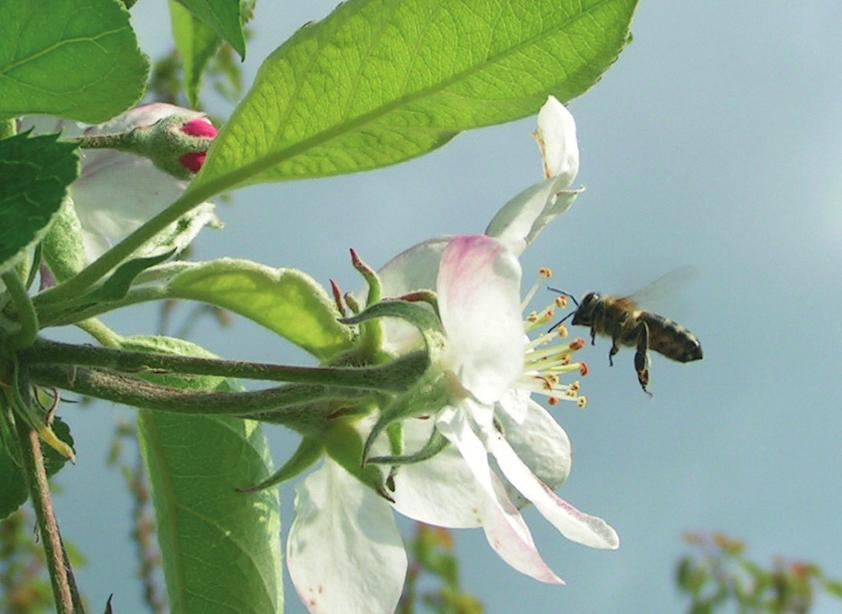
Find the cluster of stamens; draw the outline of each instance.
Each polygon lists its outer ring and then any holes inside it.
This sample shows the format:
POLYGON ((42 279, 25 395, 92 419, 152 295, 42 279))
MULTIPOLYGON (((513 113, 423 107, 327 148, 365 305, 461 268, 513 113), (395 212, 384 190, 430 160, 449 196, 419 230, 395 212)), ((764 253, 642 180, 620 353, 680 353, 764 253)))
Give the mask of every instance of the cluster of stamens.
MULTIPOLYGON (((581 386, 579 382, 562 383, 561 378, 568 374, 577 373, 581 376, 586 376, 588 372, 587 363, 575 360, 575 353, 585 346, 585 341, 581 339, 567 340, 569 333, 567 328, 562 325, 549 332, 542 333, 527 342, 523 372, 517 388, 546 396, 550 405, 557 405, 563 400, 575 402, 580 409, 587 406, 587 398, 579 394, 581 386)), ((550 325, 555 318, 556 311, 567 308, 567 297, 559 294, 553 302, 542 310, 529 312, 524 321, 524 330, 528 334, 550 325)), ((525 310, 542 284, 552 276, 552 270, 543 266, 539 271, 538 279, 525 297, 521 307, 525 310)))

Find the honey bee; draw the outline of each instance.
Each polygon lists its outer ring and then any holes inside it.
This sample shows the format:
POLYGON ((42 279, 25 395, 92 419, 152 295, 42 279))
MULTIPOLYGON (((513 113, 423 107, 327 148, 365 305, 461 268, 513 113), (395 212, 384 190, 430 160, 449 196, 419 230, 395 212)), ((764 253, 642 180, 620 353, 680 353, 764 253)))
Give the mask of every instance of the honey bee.
POLYGON ((554 288, 549 289, 570 298, 576 306, 575 310, 553 326, 551 331, 572 316, 571 324, 590 328, 591 342, 594 346, 597 334, 612 338, 612 345, 609 351, 609 364, 613 367, 613 357, 619 352, 620 346, 635 347, 634 365, 640 385, 647 395, 652 396, 648 389, 650 378, 649 368, 650 364, 648 350, 651 349, 670 359, 684 363, 702 359, 703 355, 701 344, 698 338, 686 328, 674 321, 657 314, 646 311, 637 306, 636 295, 629 297, 601 296, 598 292, 588 292, 580 302, 568 293, 554 288))

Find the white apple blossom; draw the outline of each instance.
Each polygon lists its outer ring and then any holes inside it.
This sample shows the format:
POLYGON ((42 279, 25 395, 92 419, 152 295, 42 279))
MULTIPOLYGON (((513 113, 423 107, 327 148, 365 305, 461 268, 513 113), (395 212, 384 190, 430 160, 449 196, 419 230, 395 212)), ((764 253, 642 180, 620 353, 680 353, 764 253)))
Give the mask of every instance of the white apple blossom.
MULTIPOLYGON (((462 285, 463 274, 452 276, 444 295, 450 305, 465 302, 478 310, 470 314, 456 307, 446 312, 454 379, 465 378, 459 403, 441 411, 435 420, 410 420, 404 424, 406 450, 418 449, 428 440, 431 428, 437 428, 455 444, 422 463, 402 466, 395 476, 394 508, 408 517, 450 528, 484 527, 493 547, 516 568, 549 583, 562 582, 542 561, 516 506, 527 498, 570 538, 597 547, 617 547, 616 533, 603 522, 575 510, 551 492, 567 478, 572 461, 568 436, 548 412, 530 398, 530 391, 580 401, 575 386, 552 384, 559 373, 583 368, 570 359, 578 346, 567 344, 547 360, 540 357, 546 338, 528 345, 523 338, 519 299, 520 267, 515 258, 549 222, 569 207, 579 192, 569 190, 579 168, 574 119, 552 96, 539 114, 536 136, 544 158, 545 180, 528 188, 504 206, 486 230, 509 248, 493 242, 500 251, 475 272, 474 283, 484 278, 491 283, 462 285), (539 382, 532 359, 562 370, 539 382), (488 451, 505 473, 500 477, 490 468, 488 451), (479 397, 467 392, 468 381, 479 397), (502 364, 506 375, 498 380, 502 364), (498 321, 501 310, 507 317, 498 321)), ((310 612, 387 613, 394 611, 401 594, 407 562, 388 502, 327 456, 320 467, 297 487, 295 514, 287 545, 287 563, 298 594, 310 612)), ((396 296, 420 289, 436 289, 440 260, 452 238, 439 238, 419 244, 395 258, 379 272, 385 295, 396 296)), ((387 347, 399 352, 421 342, 416 329, 403 323, 386 319, 387 347)), ((492 244, 473 238, 474 245, 483 249, 492 244)))
POLYGON ((447 342, 444 357, 437 366, 446 374, 450 383, 449 402, 430 420, 403 421, 408 437, 407 448, 428 438, 431 427, 436 429, 454 445, 427 461, 403 466, 395 473, 395 506, 398 511, 416 520, 447 527, 482 526, 493 549, 513 568, 547 583, 563 583, 541 559, 528 529, 510 495, 512 488, 537 508, 565 537, 591 547, 613 549, 620 545, 616 532, 601 519, 582 513, 552 492, 566 478, 570 468, 569 438, 542 407, 530 399, 530 392, 544 393, 553 400, 579 400, 577 384, 562 384, 561 375, 580 372, 586 367, 570 359, 582 342, 562 342, 545 348, 557 335, 543 335, 531 343, 525 338, 520 296, 521 268, 514 254, 499 241, 482 235, 450 239, 443 252, 436 285, 442 323, 447 342))

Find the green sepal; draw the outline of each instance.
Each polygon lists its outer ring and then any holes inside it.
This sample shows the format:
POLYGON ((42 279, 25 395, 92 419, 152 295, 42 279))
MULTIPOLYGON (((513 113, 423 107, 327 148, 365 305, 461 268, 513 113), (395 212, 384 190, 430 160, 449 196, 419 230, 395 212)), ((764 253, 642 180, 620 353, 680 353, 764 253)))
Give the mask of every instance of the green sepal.
MULTIPOLYGON (((418 463, 429 459, 436 455, 446 448, 449 442, 438 430, 434 428, 426 444, 419 450, 411 454, 373 457, 366 459, 366 464, 402 465, 418 463)), ((388 428, 391 430, 393 424, 388 428)))
POLYGON ((304 437, 296 450, 281 468, 266 479, 254 486, 236 489, 244 493, 252 493, 276 486, 295 477, 316 463, 322 455, 325 447, 315 438, 304 437))
POLYGON ((428 372, 427 376, 421 378, 414 387, 405 393, 397 397, 383 410, 368 436, 364 446, 363 455, 363 464, 370 463, 369 457, 372 445, 380 434, 389 426, 403 419, 436 412, 446 405, 450 397, 450 391, 446 376, 440 372, 432 373, 428 372))
POLYGON ((443 329, 440 321, 437 315, 427 307, 415 303, 399 300, 391 300, 387 299, 369 307, 359 314, 348 318, 344 318, 338 321, 344 324, 353 325, 361 324, 376 318, 391 317, 401 319, 415 326, 423 337, 432 360, 445 347, 445 339, 443 329))
POLYGON ((324 437, 325 449, 328 455, 356 478, 382 496, 391 500, 384 487, 384 477, 382 472, 379 468, 372 466, 365 467, 362 462, 364 449, 362 436, 354 427, 351 420, 337 420, 326 432, 324 437))
POLYGON ((92 302, 106 302, 119 300, 126 296, 134 280, 141 272, 170 258, 176 253, 176 248, 164 253, 147 257, 133 259, 121 265, 105 283, 85 298, 92 302))

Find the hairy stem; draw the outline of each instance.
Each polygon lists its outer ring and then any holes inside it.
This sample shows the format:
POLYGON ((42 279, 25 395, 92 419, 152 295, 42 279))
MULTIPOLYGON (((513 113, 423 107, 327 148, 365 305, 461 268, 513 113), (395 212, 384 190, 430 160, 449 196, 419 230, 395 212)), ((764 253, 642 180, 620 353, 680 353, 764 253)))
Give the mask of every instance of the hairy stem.
POLYGON ((425 353, 410 354, 387 365, 370 367, 304 367, 160 354, 75 345, 38 339, 32 347, 21 353, 21 359, 29 365, 44 363, 107 368, 125 372, 165 372, 309 384, 314 384, 352 389, 402 391, 409 387, 426 369, 428 359, 425 353))
POLYGON ((21 453, 22 468, 29 490, 31 501, 35 512, 49 573, 58 614, 68 614, 81 611, 74 607, 75 583, 72 579, 70 564, 65 555, 57 522, 54 515, 39 437, 23 420, 17 420, 16 424, 21 453))
POLYGON ((20 330, 13 334, 9 339, 9 343, 12 348, 21 348, 29 346, 36 338, 38 330, 38 317, 30 300, 23 282, 15 271, 8 271, 2 274, 2 279, 5 284, 17 311, 17 320, 20 326, 20 330))
POLYGON ((93 369, 33 365, 29 372, 33 382, 135 407, 191 415, 225 415, 246 418, 258 416, 285 425, 300 432, 318 431, 330 417, 326 410, 320 413, 312 409, 321 401, 326 409, 330 401, 353 403, 367 397, 365 392, 345 388, 305 385, 291 385, 250 392, 197 392, 155 384, 115 373, 93 369))
POLYGON ((111 348, 119 348, 122 337, 99 320, 93 318, 77 322, 76 326, 90 335, 103 346, 111 348))

